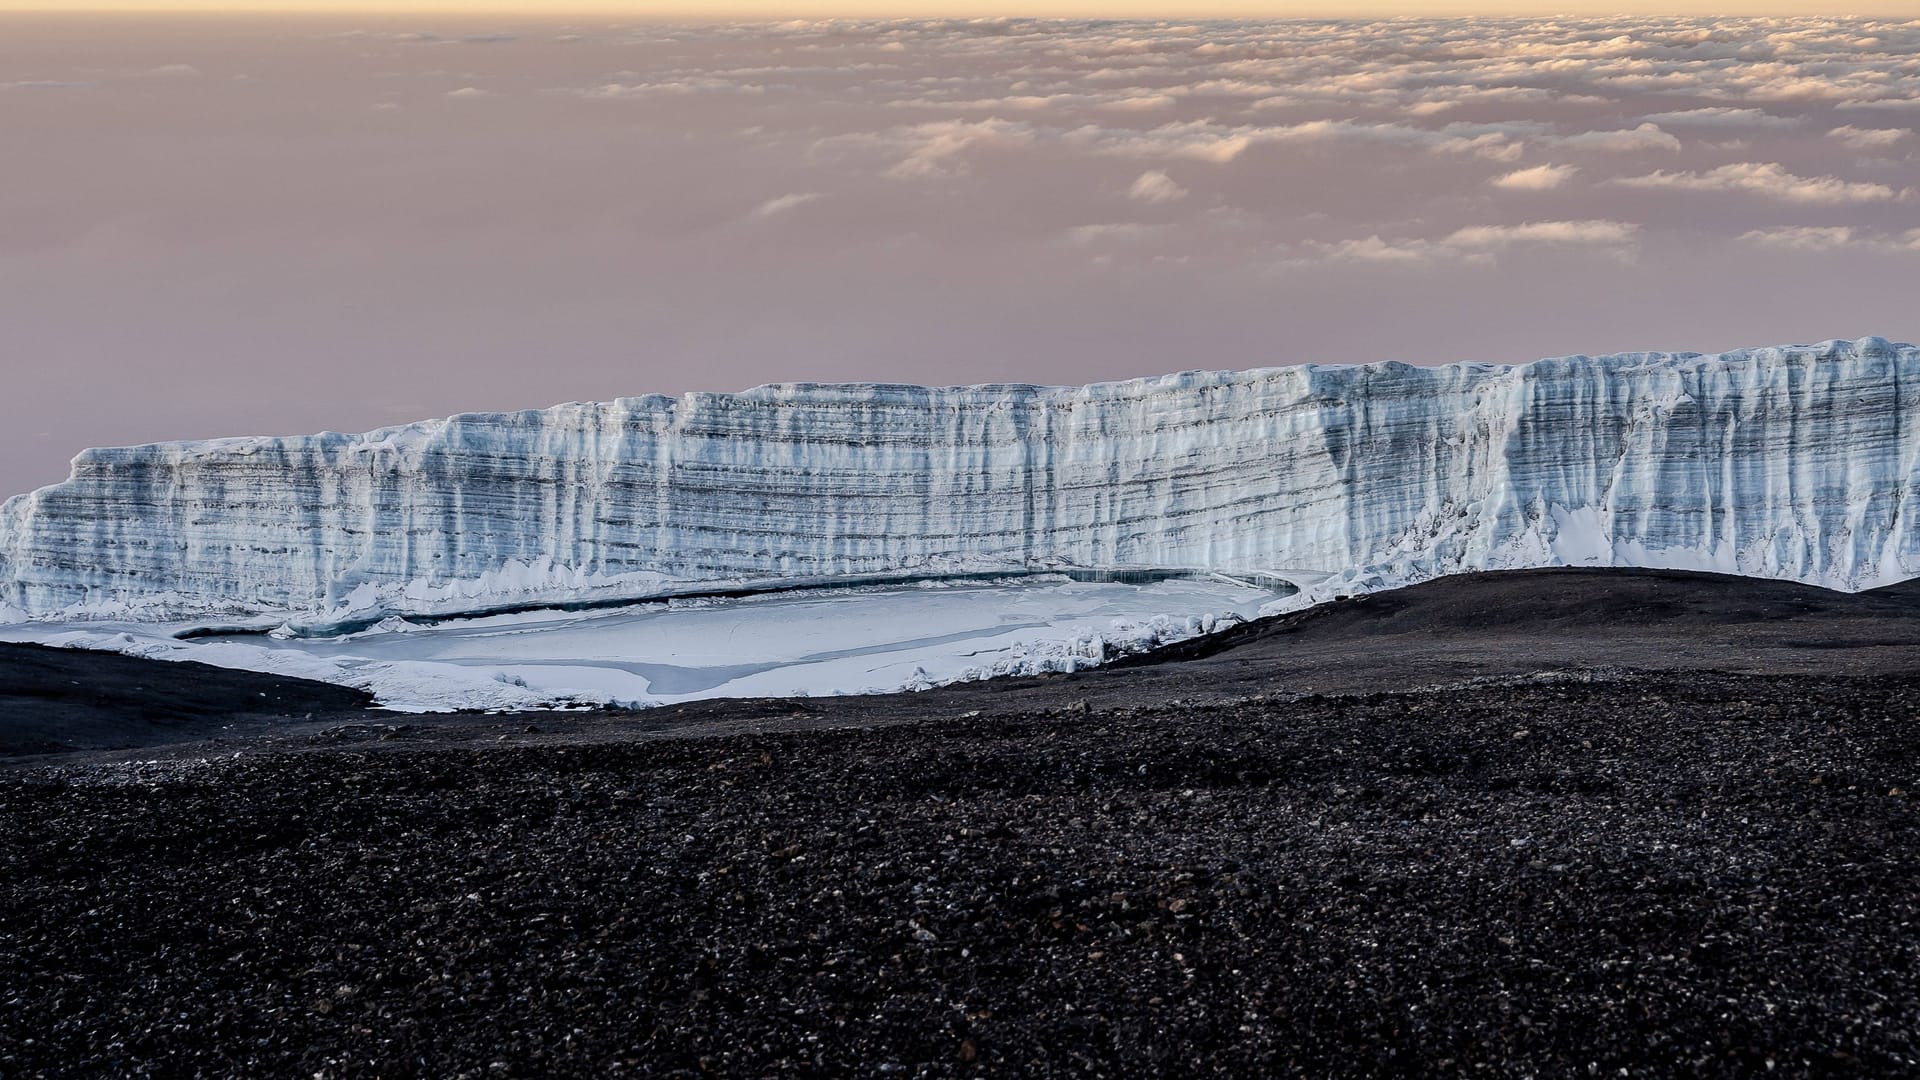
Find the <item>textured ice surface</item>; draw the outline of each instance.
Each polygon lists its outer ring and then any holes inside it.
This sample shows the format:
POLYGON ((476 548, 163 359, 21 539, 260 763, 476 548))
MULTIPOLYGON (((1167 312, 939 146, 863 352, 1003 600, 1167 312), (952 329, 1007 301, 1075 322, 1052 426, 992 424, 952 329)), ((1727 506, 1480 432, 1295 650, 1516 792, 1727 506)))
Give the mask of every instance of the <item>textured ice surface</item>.
POLYGON ((1003 582, 826 589, 725 600, 678 601, 591 612, 537 611, 450 622, 426 629, 394 619, 367 632, 327 639, 250 637, 173 639, 164 625, 92 623, 58 628, 42 623, 0 628, 0 640, 30 640, 314 678, 373 691, 381 705, 402 710, 521 709, 553 704, 659 704, 713 697, 812 696, 916 689, 1001 675, 1073 671, 1098 665, 1114 657, 1225 628, 1253 616, 1272 594, 1219 581, 1163 581, 1145 585, 1080 583, 1045 578, 1003 582))
POLYGON ((465 415, 358 435, 233 439, 85 451, 68 479, 0 507, 0 599, 18 618, 327 619, 611 597, 646 597, 753 582, 847 580, 1054 567, 1148 566, 1331 573, 1323 589, 1355 590, 1467 570, 1573 563, 1711 569, 1854 589, 1920 574, 1915 472, 1920 465, 1920 349, 1873 339, 1706 355, 1637 354, 1545 360, 1528 366, 1306 366, 1242 372, 1196 372, 1068 389, 1025 386, 772 385, 740 393, 638 398, 517 413, 465 415))

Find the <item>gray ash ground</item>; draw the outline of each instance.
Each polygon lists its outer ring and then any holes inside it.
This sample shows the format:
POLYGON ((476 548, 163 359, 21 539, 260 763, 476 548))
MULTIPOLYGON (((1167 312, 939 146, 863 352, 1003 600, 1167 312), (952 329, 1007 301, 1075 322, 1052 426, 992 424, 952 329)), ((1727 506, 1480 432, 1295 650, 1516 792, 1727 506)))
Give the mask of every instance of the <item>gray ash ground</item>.
MULTIPOLYGON (((270 738, 22 760, 0 783, 0 1075, 266 1076, 829 1075, 1912 1075, 1920 1066, 1920 820, 1914 815, 1920 664, 1886 644, 1908 631, 1910 597, 1874 614, 1830 675, 1601 668, 1474 676, 1445 687, 1307 694, 1270 670, 1265 692, 1175 705, 1171 669, 868 701, 836 719, 837 702, 785 714, 751 702, 695 717, 453 718, 435 722, 340 712, 270 738)), ((1192 669, 1228 683, 1230 651, 1192 669)))

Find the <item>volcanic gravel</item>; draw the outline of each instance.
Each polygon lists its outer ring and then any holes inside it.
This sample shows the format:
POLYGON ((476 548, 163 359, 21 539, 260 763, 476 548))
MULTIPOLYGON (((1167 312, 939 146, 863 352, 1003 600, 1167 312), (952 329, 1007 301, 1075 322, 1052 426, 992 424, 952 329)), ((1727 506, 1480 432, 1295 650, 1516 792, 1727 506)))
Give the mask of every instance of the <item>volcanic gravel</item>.
POLYGON ((1016 716, 930 716, 915 724, 772 734, 547 744, 529 732, 460 747, 422 743, 402 721, 345 725, 266 753, 37 765, 0 774, 0 1075, 270 1076, 1647 1075, 1912 1075, 1920 1066, 1920 879, 1914 799, 1920 676, 1833 677, 1607 672, 1476 680, 1435 690, 1136 708, 1079 705, 1016 716))

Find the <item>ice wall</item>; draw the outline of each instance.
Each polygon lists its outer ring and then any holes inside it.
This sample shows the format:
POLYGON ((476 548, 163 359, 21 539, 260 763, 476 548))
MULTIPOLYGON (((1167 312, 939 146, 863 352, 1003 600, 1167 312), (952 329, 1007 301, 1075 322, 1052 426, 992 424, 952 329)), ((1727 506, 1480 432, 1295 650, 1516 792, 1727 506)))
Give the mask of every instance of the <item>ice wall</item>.
POLYGON ((464 415, 357 435, 231 439, 85 451, 68 480, 0 506, 0 604, 34 615, 175 617, 457 610, 549 599, 655 595, 698 586, 1072 565, 1328 571, 1378 583, 1477 569, 1574 563, 1711 568, 1853 589, 1920 575, 1920 348, 1872 339, 1722 353, 1557 358, 1522 366, 1307 366, 1239 372, 1196 372, 1074 388, 1001 385, 939 389, 897 385, 770 385, 739 393, 637 398, 516 413, 464 415))

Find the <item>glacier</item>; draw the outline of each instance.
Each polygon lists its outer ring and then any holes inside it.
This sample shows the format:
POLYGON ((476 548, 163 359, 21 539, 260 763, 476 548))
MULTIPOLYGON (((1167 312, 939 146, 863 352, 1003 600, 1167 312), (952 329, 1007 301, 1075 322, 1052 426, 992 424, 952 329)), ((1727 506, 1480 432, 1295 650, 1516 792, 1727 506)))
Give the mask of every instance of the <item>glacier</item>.
POLYGON ((1524 365, 1311 365, 1232 372, 1200 371, 1078 387, 778 383, 738 393, 639 397, 521 412, 465 414, 358 434, 237 438, 84 450, 66 480, 0 505, 0 621, 124 620, 242 626, 337 627, 345 622, 809 585, 875 583, 957 575, 1135 568, 1274 577, 1306 587, 1299 601, 1475 570, 1570 564, 1706 569, 1854 590, 1920 576, 1920 349, 1875 338, 1717 353, 1639 353, 1547 359, 1524 365))

